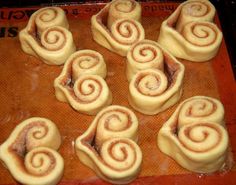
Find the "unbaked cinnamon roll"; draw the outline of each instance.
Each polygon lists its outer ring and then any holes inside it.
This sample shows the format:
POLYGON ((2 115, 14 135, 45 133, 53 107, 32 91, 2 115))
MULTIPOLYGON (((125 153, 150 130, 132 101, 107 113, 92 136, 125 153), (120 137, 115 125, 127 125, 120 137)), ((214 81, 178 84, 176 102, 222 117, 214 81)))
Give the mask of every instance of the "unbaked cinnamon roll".
POLYGON ((213 23, 213 19, 215 15, 215 9, 211 2, 207 0, 188 0, 180 5, 169 18, 168 18, 161 24, 160 34, 158 38, 158 42, 165 48, 170 51, 173 55, 179 58, 190 60, 190 61, 201 62, 209 60, 214 57, 217 53, 221 43, 222 39, 222 33, 217 26, 213 23))
POLYGON ((129 85, 129 97, 128 95, 129 104, 136 110, 144 114, 150 115, 154 115, 165 110, 176 103, 180 98, 182 94, 183 84, 184 71, 185 69, 183 65, 179 62, 169 53, 163 49, 162 50, 164 61, 164 71, 157 69, 146 69, 138 71, 133 77, 129 85))
POLYGON ((140 20, 140 5, 136 5, 138 4, 132 0, 128 1, 121 1, 113 1, 109 3, 97 14, 92 17, 91 22, 91 26, 93 38, 97 43, 114 52, 122 56, 126 56, 127 52, 131 45, 143 39, 144 39, 145 35, 144 30, 141 24, 136 20, 140 20), (114 13, 109 13, 110 9, 117 9, 124 13, 119 13, 120 17, 115 15, 116 13, 114 11, 110 11, 114 13), (136 11, 127 15, 126 15, 125 11, 129 12, 136 11), (124 6, 127 2, 128 6, 124 6), (139 8, 134 8, 138 6, 139 8))
POLYGON ((137 2, 134 0, 114 0, 110 3, 109 12, 108 10, 107 27, 110 29, 114 21, 121 18, 127 18, 135 20, 140 22, 141 20, 141 5, 137 2))
POLYGON ((60 75, 55 79, 54 84, 55 91, 56 97, 59 101, 67 102, 76 110, 81 113, 90 115, 94 115, 103 108, 111 104, 112 100, 112 95, 105 81, 101 76, 89 74, 84 73, 75 78, 76 74, 73 74, 73 71, 76 71, 72 66, 77 63, 72 57, 64 67, 60 75), (73 75, 74 76, 75 79, 73 79, 73 75))
POLYGON ((178 20, 176 23, 176 30, 180 32, 181 32, 187 23, 195 21, 204 21, 213 22, 213 21, 215 14, 215 8, 211 3, 210 1, 206 0, 189 0, 182 4, 182 5, 178 19, 178 20))
POLYGON ((55 124, 49 120, 44 118, 35 117, 26 120, 17 125, 9 137, 0 147, 0 158, 3 163, 8 169, 13 177, 19 182, 23 184, 48 185, 53 185, 58 183, 61 178, 63 174, 64 167, 64 163, 63 159, 60 154, 56 151, 59 147, 61 143, 61 137, 59 132, 55 124))
POLYGON ((22 50, 26 53, 39 58, 47 64, 52 65, 59 65, 63 64, 66 60, 76 49, 71 32, 68 30, 69 26, 64 12, 61 8, 57 7, 47 7, 38 10, 31 16, 29 21, 27 25, 24 29, 19 32, 19 37, 21 44, 22 50))
POLYGON ((142 41, 135 43, 130 49, 127 54, 127 55, 126 75, 129 82, 135 74, 139 71, 145 69, 153 68, 154 69, 160 69, 162 72, 164 69, 164 59, 163 55, 162 50, 156 42, 149 40, 142 40, 142 41))
POLYGON ((98 75, 105 79, 107 72, 106 64, 102 55, 98 52, 93 50, 87 50, 89 49, 85 50, 80 50, 72 54, 68 59, 64 65, 64 68, 70 69, 72 74, 72 80, 75 81, 80 75, 85 74, 98 75))
POLYGON ((139 147, 135 142, 138 138, 137 131, 138 133, 138 122, 137 118, 133 112, 127 108, 120 106, 113 105, 106 108, 99 112, 90 126, 86 132, 82 135, 77 138, 75 144, 75 148, 77 155, 82 162, 89 167, 100 177, 106 181, 116 184, 126 184, 130 182, 136 178, 140 170, 142 159, 142 153, 139 147))
POLYGON ((228 149, 228 135, 224 123, 224 109, 222 104, 217 100, 213 98, 202 96, 196 96, 191 98, 190 98, 181 103, 173 114, 160 130, 158 135, 157 142, 160 150, 174 159, 183 167, 191 171, 201 173, 210 173, 219 170, 225 166, 228 149))

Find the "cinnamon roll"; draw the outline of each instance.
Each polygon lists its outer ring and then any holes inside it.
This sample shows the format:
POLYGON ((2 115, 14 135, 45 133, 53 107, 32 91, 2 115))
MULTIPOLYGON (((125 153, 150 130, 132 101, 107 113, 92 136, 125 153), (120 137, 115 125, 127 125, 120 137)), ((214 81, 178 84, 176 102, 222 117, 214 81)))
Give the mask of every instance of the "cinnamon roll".
POLYGON ((64 68, 70 69, 72 74, 72 80, 74 80, 75 81, 80 75, 85 74, 98 75, 105 79, 107 72, 106 64, 102 55, 98 52, 93 50, 87 50, 89 49, 85 50, 80 50, 71 55, 68 59, 64 65, 64 68))
POLYGON ((144 30, 141 24, 136 20, 140 20, 140 13, 141 13, 139 5, 135 1, 131 0, 123 1, 125 0, 117 0, 107 4, 100 12, 92 17, 91 22, 91 26, 93 38, 97 43, 110 50, 122 56, 126 56, 127 52, 131 45, 143 39, 144 39, 145 35, 144 30), (117 14, 113 9, 118 9, 120 13, 117 14), (126 7, 125 4, 130 4, 126 7), (134 12, 135 13, 129 13, 134 12))
POLYGON ((153 68, 156 69, 160 69, 162 72, 164 69, 164 59, 163 55, 162 50, 156 42, 149 40, 142 40, 142 41, 135 43, 130 49, 127 54, 126 73, 126 75, 129 82, 135 74, 139 71, 145 69, 153 68))
POLYGON ((55 79, 54 83, 55 93, 58 100, 63 102, 67 102, 76 110, 81 113, 91 115, 95 115, 99 111, 106 106, 110 105, 112 101, 112 95, 107 85, 105 80, 100 76, 96 75, 86 74, 79 75, 79 77, 74 81, 72 78, 72 71, 71 67, 72 65, 72 61, 69 65, 65 65, 61 74, 55 79))
POLYGON ((163 49, 162 50, 164 61, 164 71, 157 69, 146 69, 138 71, 133 77, 129 85, 129 97, 128 95, 129 104, 136 110, 144 114, 151 115, 157 114, 165 110, 176 103, 180 98, 182 94, 183 83, 184 71, 185 70, 184 66, 173 57, 173 56, 163 49))
POLYGON ((140 22, 141 20, 141 5, 137 2, 134 0, 114 0, 110 3, 109 12, 108 10, 107 26, 110 30, 112 23, 118 19, 123 18, 127 18, 135 20, 140 22))
POLYGON ((224 108, 220 101, 210 97, 200 96, 196 96, 186 100, 179 105, 173 114, 160 130, 158 135, 157 142, 160 150, 174 159, 183 167, 191 171, 201 173, 212 173, 224 167, 227 156, 228 148, 228 134, 224 125, 224 108))
POLYGON ((61 143, 61 137, 59 132, 55 124, 49 120, 44 118, 35 117, 26 120, 17 125, 9 137, 0 147, 0 158, 3 163, 8 169, 14 178, 19 182, 23 184, 50 185, 57 184, 61 178, 63 174, 64 167, 64 163, 63 159, 60 154, 56 151, 59 147, 61 143))
POLYGON ((82 135, 77 138, 75 144, 75 148, 77 155, 82 162, 89 167, 100 177, 106 181, 116 184, 126 184, 130 182, 136 178, 140 170, 142 159, 142 153, 139 147, 135 142, 138 138, 137 131, 138 133, 138 122, 137 118, 133 112, 127 108, 120 106, 114 105, 106 108, 99 112, 86 132, 82 135))
POLYGON ((19 37, 21 44, 22 50, 26 53, 39 58, 47 64, 52 65, 59 65, 63 64, 66 60, 76 49, 71 32, 68 30, 69 26, 64 12, 61 8, 57 7, 47 7, 38 10, 31 16, 29 21, 27 25, 24 29, 19 32, 19 37))
POLYGON ((213 22, 213 21, 215 14, 215 8, 211 3, 210 1, 206 0, 189 0, 182 4, 182 7, 179 15, 178 20, 176 23, 176 30, 180 32, 181 32, 187 23, 195 21, 204 21, 213 22))
POLYGON ((171 16, 164 21, 161 26, 160 33, 158 38, 158 42, 165 48, 170 51, 173 55, 179 58, 185 59, 196 62, 201 62, 212 59, 217 53, 221 43, 222 39, 222 33, 219 29, 213 22, 215 14, 215 9, 213 5, 207 0, 188 0, 180 5, 171 16))

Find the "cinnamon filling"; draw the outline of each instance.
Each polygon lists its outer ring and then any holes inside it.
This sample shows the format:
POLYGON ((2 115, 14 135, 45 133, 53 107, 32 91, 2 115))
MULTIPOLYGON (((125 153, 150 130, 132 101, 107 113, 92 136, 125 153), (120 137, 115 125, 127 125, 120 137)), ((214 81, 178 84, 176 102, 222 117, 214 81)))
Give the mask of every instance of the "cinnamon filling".
POLYGON ((199 143, 203 142, 208 136, 210 134, 206 131, 203 132, 204 136, 204 138, 202 140, 198 141, 194 140, 190 135, 190 132, 193 128, 202 126, 212 128, 210 129, 216 130, 217 133, 219 133, 219 137, 215 143, 213 144, 215 145, 213 145, 208 148, 204 150, 198 151, 200 150, 193 150, 195 149, 188 147, 180 138, 179 140, 182 145, 189 150, 194 152, 199 153, 207 152, 211 150, 217 146, 220 142, 222 139, 222 134, 220 130, 216 127, 215 127, 212 125, 210 125, 206 123, 199 123, 197 124, 196 124, 184 130, 184 133, 186 137, 194 142, 199 142, 199 143))
POLYGON ((137 44, 133 47, 132 46, 131 54, 132 58, 136 61, 134 62, 142 63, 151 62, 156 58, 158 54, 156 49, 154 48, 157 46, 151 46, 151 44, 149 43, 142 42, 137 44), (134 52, 135 48, 139 46, 140 45, 145 45, 139 50, 139 54, 142 56, 146 56, 145 51, 149 50, 150 51, 151 51, 153 55, 152 56, 149 60, 145 61, 135 57, 134 54, 134 52))
MULTIPOLYGON (((48 29, 45 35, 44 36, 44 40, 47 42, 49 42, 48 39, 48 34, 53 31, 58 32, 63 36, 63 38, 64 42, 56 48, 52 49, 52 48, 49 49, 48 47, 47 50, 54 51, 60 50, 61 49, 65 46, 66 42, 65 43, 66 39, 66 34, 60 29, 54 27, 49 29, 48 29)), ((59 39, 59 38, 57 35, 56 38, 54 42, 50 42, 51 45, 52 44, 57 44, 57 43, 59 39)))

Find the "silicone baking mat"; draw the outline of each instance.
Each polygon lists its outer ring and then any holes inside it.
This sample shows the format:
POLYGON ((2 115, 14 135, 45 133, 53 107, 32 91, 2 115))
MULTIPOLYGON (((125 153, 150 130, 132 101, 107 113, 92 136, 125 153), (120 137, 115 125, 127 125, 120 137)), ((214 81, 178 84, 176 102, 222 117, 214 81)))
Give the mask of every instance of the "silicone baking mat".
MULTIPOLYGON (((34 116, 45 117, 56 123, 62 135, 63 141, 59 151, 65 159, 65 169, 63 178, 59 184, 108 184, 99 179, 91 169, 81 163, 75 154, 73 146, 74 140, 86 130, 94 118, 94 116, 87 116, 79 113, 74 110, 66 103, 59 102, 56 98, 54 92, 53 81, 60 73, 62 66, 50 66, 45 64, 37 58, 25 54, 21 49, 18 37, 18 32, 25 27, 30 16, 38 7, 32 8, 0 9, 1 14, 0 21, 0 102, 0 143, 4 142, 17 124, 26 119, 34 116)), ((182 168, 173 160, 167 156, 161 153, 157 146, 156 141, 157 134, 161 126, 170 116, 176 108, 179 103, 160 114, 153 116, 147 116, 135 111, 129 106, 127 98, 128 84, 125 74, 126 58, 111 52, 94 42, 92 38, 90 27, 90 17, 102 8, 105 4, 99 4, 95 5, 87 4, 88 5, 68 6, 63 7, 67 14, 69 21, 71 31, 78 50, 83 49, 92 49, 98 51, 103 55, 107 65, 108 73, 106 81, 113 94, 113 104, 122 105, 131 108, 137 116, 140 124, 139 129, 139 145, 143 153, 143 160, 141 172, 139 176, 132 184, 153 184, 157 183, 164 184, 202 184, 236 184, 236 168, 234 165, 231 171, 217 174, 205 175, 194 174, 182 168)), ((224 40, 216 57, 207 62, 201 63, 195 63, 183 60, 179 60, 185 65, 184 92, 180 102, 187 98, 197 95, 202 95, 209 96, 220 99, 224 105, 226 114, 225 117, 228 130, 234 159, 236 156, 236 117, 234 112, 236 101, 236 85, 234 80, 226 47, 224 40)), ((142 24, 145 30, 146 38, 156 41, 158 37, 161 23, 177 7, 178 3, 143 3, 142 6, 143 13, 142 24)), ((17 184, 11 176, 8 170, 2 165, 0 165, 0 184, 17 184)), ((220 26, 218 18, 216 18, 216 22, 220 26)))

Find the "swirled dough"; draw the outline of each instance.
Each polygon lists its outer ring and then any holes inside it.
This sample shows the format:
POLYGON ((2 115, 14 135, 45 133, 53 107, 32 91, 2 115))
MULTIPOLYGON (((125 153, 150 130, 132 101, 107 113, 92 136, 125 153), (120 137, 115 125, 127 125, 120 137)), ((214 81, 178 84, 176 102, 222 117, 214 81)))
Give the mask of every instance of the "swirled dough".
POLYGON ((106 65, 103 59, 102 55, 95 51, 91 50, 82 50, 75 53, 67 60, 61 73, 54 81, 54 85, 56 97, 60 101, 67 102, 76 110, 82 113, 90 115, 95 115, 99 111, 106 106, 110 105, 112 101, 112 94, 109 89, 105 81, 102 77, 106 77, 106 65))
POLYGON ((87 49, 85 50, 80 50, 74 53, 69 57, 64 66, 64 68, 70 69, 72 74, 72 80, 75 81, 80 75, 85 74, 98 75, 105 79, 107 72, 106 64, 103 57, 99 52, 92 50, 87 49))
POLYGON ((211 97, 201 96, 195 96, 184 101, 178 106, 176 110, 166 123, 164 123, 158 134, 157 142, 160 150, 174 159, 183 167, 191 171, 201 173, 210 173, 221 169, 225 165, 228 149, 228 134, 224 125, 224 108, 220 101, 211 97))
POLYGON ((110 3, 109 12, 108 10, 107 27, 110 29, 114 21, 118 20, 116 19, 127 18, 132 19, 140 22, 141 20, 141 5, 137 2, 133 0, 114 0, 110 3))
POLYGON ((173 55, 179 58, 185 59, 196 62, 201 62, 209 60, 214 57, 217 53, 221 43, 222 39, 222 34, 218 27, 213 23, 213 19, 215 15, 215 9, 211 2, 207 0, 188 0, 180 5, 174 12, 174 13, 165 20, 161 25, 160 34, 158 38, 158 42, 165 48, 170 51, 173 55))
POLYGON ((75 144, 75 148, 77 155, 82 162, 89 167, 100 177, 106 181, 116 184, 126 184, 130 182, 136 178, 140 170, 142 159, 142 153, 139 147, 135 142, 138 138, 138 122, 137 118, 133 112, 127 108, 120 106, 114 105, 105 108, 99 112, 95 118, 86 132, 82 135, 77 138, 75 144))
POLYGON ((52 65, 59 65, 63 64, 66 60, 76 49, 71 32, 68 30, 69 26, 64 12, 61 8, 57 7, 47 7, 38 10, 31 16, 29 21, 27 25, 24 29, 19 32, 19 37, 21 44, 22 50, 26 53, 39 58, 47 64, 52 65))
POLYGON ((19 182, 23 184, 40 185, 53 185, 58 183, 61 178, 63 174, 64 167, 64 163, 63 159, 60 154, 56 150, 60 147, 61 141, 61 137, 59 131, 54 123, 47 119, 38 117, 34 117, 24 121, 17 125, 9 137, 0 147, 0 158, 3 163, 8 169, 13 177, 19 182))
POLYGON ((154 69, 158 69, 162 71, 164 70, 164 59, 163 55, 162 50, 156 42, 149 40, 143 40, 138 42, 131 46, 131 47, 127 54, 126 73, 126 74, 128 81, 131 81, 132 77, 139 71, 145 69, 153 68, 154 69))
POLYGON ((110 50, 122 56, 126 56, 127 52, 131 45, 140 40, 144 39, 145 35, 144 30, 140 22, 141 16, 141 10, 140 5, 136 2, 132 0, 115 0, 106 5, 100 12, 92 17, 91 22, 91 26, 93 38, 97 43, 110 50))
POLYGON ((183 65, 179 62, 169 53, 163 49, 157 44, 161 49, 163 56, 163 62, 165 67, 164 71, 154 68, 149 68, 138 71, 133 77, 130 82, 129 87, 129 97, 128 95, 129 104, 136 110, 144 114, 151 115, 157 114, 165 110, 176 103, 180 98, 182 94, 183 84, 184 71, 185 69, 183 65))

